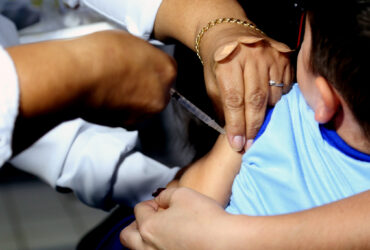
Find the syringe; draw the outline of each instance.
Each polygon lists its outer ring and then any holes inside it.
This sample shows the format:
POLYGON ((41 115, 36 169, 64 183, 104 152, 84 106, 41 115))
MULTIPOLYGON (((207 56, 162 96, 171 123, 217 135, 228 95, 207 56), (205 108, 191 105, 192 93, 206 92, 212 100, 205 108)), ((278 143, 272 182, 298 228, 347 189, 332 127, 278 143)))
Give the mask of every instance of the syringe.
POLYGON ((177 101, 185 108, 203 122, 217 131, 222 134, 225 134, 225 130, 215 121, 205 113, 188 100, 178 92, 175 89, 171 88, 170 91, 170 95, 177 101))

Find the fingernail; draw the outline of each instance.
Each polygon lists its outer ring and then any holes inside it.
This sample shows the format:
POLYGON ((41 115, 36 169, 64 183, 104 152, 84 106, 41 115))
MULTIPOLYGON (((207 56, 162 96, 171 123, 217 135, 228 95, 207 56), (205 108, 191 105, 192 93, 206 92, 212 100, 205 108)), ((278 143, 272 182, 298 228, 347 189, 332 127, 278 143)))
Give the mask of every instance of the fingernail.
POLYGON ((232 138, 231 145, 233 149, 233 150, 237 151, 241 151, 243 148, 245 144, 245 137, 243 136, 235 136, 232 138))
POLYGON ((247 151, 252 145, 254 141, 255 140, 250 139, 248 141, 247 139, 245 150, 247 151))

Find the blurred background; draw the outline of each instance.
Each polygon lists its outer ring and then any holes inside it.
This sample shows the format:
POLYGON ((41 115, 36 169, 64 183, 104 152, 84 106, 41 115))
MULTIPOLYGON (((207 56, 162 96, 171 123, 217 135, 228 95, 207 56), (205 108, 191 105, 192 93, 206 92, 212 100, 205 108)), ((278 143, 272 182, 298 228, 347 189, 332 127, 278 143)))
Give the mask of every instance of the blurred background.
MULTIPOLYGON (((13 168, 8 164, 0 169, 0 250, 63 250, 74 249, 80 238, 106 217, 108 213, 100 210, 88 207, 76 199, 73 194, 60 194, 36 178, 13 168)), ((69 0, 72 7, 67 7, 62 0, 0 0, 0 14, 8 19, 0 25, 0 42, 5 46, 42 41, 51 39, 68 38, 82 35, 101 30, 110 29, 114 26, 102 17, 86 8, 76 4, 74 0, 69 0)))

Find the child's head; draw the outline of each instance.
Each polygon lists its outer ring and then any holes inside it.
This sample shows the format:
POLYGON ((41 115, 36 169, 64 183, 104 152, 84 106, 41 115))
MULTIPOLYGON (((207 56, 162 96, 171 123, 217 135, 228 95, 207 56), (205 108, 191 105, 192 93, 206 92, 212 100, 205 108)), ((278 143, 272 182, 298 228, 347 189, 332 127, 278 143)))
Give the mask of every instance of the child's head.
POLYGON ((370 139, 370 85, 369 76, 370 70, 369 66, 370 54, 370 0, 348 0, 334 1, 326 0, 322 1, 310 0, 307 4, 307 13, 305 37, 298 58, 297 75, 301 90, 308 103, 315 111, 315 117, 320 122, 327 122, 331 120, 341 107, 341 101, 347 105, 354 118, 362 128, 366 137, 370 139), (327 92, 335 95, 326 96, 327 92), (324 114, 324 120, 320 115, 324 114))

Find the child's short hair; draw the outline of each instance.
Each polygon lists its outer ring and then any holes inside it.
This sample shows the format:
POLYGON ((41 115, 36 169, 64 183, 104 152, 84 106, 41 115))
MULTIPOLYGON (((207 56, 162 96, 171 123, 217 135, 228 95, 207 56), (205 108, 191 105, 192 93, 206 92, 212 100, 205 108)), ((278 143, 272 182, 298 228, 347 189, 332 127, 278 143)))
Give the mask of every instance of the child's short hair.
POLYGON ((370 0, 343 0, 339 1, 321 0, 308 0, 306 4, 306 8, 308 12, 308 19, 311 27, 312 35, 312 48, 310 58, 311 69, 314 74, 318 74, 326 78, 342 96, 349 106, 360 125, 363 129, 366 135, 370 140, 370 82, 369 78, 370 70, 369 66, 370 54, 370 0))

